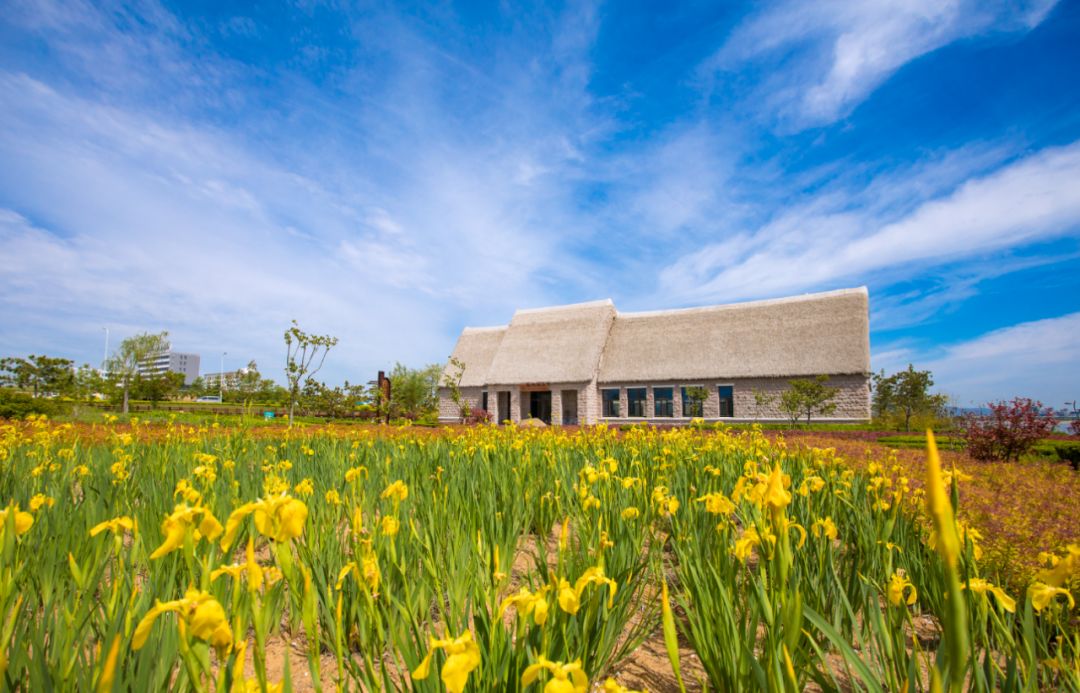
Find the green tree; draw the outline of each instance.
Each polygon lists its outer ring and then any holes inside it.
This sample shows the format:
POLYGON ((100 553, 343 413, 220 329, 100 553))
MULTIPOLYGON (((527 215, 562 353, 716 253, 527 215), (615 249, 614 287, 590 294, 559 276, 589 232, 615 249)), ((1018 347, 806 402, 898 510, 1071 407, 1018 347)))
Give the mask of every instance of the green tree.
POLYGON ((687 402, 686 407, 687 411, 683 411, 683 417, 703 417, 704 413, 703 405, 709 394, 706 388, 698 386, 687 387, 685 391, 687 402))
POLYGON ((131 388, 136 399, 150 400, 151 408, 155 408, 160 401, 169 399, 175 395, 184 384, 184 374, 167 371, 162 373, 153 375, 136 375, 131 388))
POLYGON ((289 427, 293 424, 295 408, 301 393, 301 385, 306 379, 311 378, 320 370, 330 349, 337 344, 338 338, 327 335, 310 335, 300 330, 296 320, 292 320, 292 325, 284 334, 287 351, 285 372, 288 383, 289 427))
POLYGON ((129 393, 141 365, 146 363, 155 355, 168 350, 169 346, 167 330, 160 333, 141 333, 124 340, 117 351, 107 360, 106 369, 110 377, 115 378, 122 390, 122 410, 125 414, 129 412, 129 393))
POLYGON ((815 413, 825 416, 835 412, 837 405, 833 402, 840 389, 826 385, 829 379, 827 375, 819 375, 814 380, 802 379, 789 380, 789 388, 781 395, 780 408, 791 418, 793 425, 805 413, 807 425, 815 413))
POLYGON ((24 391, 32 389, 33 369, 31 363, 26 359, 18 357, 6 357, 0 360, 0 383, 4 386, 24 391))
POLYGON ((198 397, 208 393, 205 379, 201 376, 195 378, 192 382, 183 388, 188 396, 198 397))
POLYGON ((3 384, 23 390, 30 390, 33 397, 70 395, 74 390, 75 380, 74 363, 69 359, 50 357, 43 355, 31 355, 26 359, 15 357, 0 359, 0 380, 3 384))
POLYGON ((85 364, 79 368, 74 377, 75 383, 74 387, 76 396, 82 400, 89 400, 106 393, 108 389, 108 383, 106 379, 98 369, 93 367, 88 364, 85 364))
POLYGON ((402 416, 412 419, 419 418, 436 410, 438 405, 438 393, 439 381, 442 369, 437 363, 418 369, 410 368, 400 363, 396 363, 389 377, 392 384, 390 407, 393 416, 402 416))
POLYGON ((873 391, 872 402, 872 413, 875 419, 885 421, 893 410, 896 392, 896 375, 886 376, 884 370, 872 377, 872 387, 873 391))
POLYGON ((873 409, 876 417, 886 422, 892 415, 903 421, 903 429, 910 432, 912 417, 925 415, 937 417, 941 415, 947 403, 946 395, 930 393, 930 389, 934 383, 930 370, 916 371, 910 363, 906 370, 887 376, 882 372, 874 376, 874 386, 873 409))
POLYGON ((452 356, 449 361, 449 368, 443 378, 442 385, 450 390, 450 398, 458 408, 461 422, 464 423, 468 417, 470 412, 468 401, 464 398, 460 387, 460 383, 464 374, 465 366, 464 362, 452 356))
POLYGON ((765 411, 772 407, 775 401, 775 396, 765 391, 753 387, 752 392, 755 402, 755 407, 756 415, 760 418, 765 411))

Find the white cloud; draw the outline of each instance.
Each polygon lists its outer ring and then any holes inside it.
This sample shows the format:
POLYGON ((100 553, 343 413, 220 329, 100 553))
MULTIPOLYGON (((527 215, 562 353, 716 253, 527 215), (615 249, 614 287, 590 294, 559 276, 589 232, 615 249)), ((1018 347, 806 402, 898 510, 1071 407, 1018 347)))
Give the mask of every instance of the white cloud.
POLYGON ((772 75, 756 98, 790 124, 801 126, 825 124, 844 116, 900 67, 918 57, 960 39, 993 32, 1026 31, 1041 23, 1057 0, 1031 0, 1019 3, 964 0, 886 0, 805 2, 790 0, 775 4, 746 21, 702 68, 708 74, 754 61, 764 62, 772 75))
POLYGON ((919 368, 928 368, 934 373, 937 389, 954 396, 958 406, 980 405, 988 401, 1006 399, 1018 396, 1041 400, 1047 406, 1060 407, 1064 401, 1075 399, 1080 391, 1080 373, 1075 366, 1080 360, 1080 311, 1059 317, 1024 323, 990 332, 974 339, 947 347, 942 355, 923 363, 919 368))
MULTIPOLYGON (((743 232, 679 258, 661 273, 662 288, 687 301, 732 300, 797 292, 823 286, 834 286, 887 278, 900 279, 915 268, 933 267, 1075 232, 1080 225, 1080 142, 1063 147, 1044 150, 1002 166, 992 173, 967 180, 952 191, 926 201, 896 220, 890 220, 889 205, 876 209, 872 206, 839 207, 830 194, 783 214, 762 228, 743 232)), ((897 189, 919 189, 910 181, 897 189)), ((851 206, 851 196, 839 198, 851 206)))
POLYGON ((245 99, 246 69, 200 49, 198 59, 184 50, 192 32, 154 4, 140 20, 79 4, 77 16, 50 4, 25 4, 12 19, 53 49, 65 66, 61 76, 0 71, 0 186, 7 210, 0 208, 0 256, 20 259, 0 265, 0 319, 11 327, 0 334, 0 348, 13 353, 37 349, 97 362, 102 326, 112 327, 114 340, 134 331, 169 329, 177 348, 258 361, 271 374, 280 360, 281 333, 294 316, 305 329, 338 335, 341 343, 327 364, 326 377, 358 379, 396 359, 413 365, 445 359, 462 324, 506 321, 516 306, 556 302, 596 275, 566 249, 590 231, 577 221, 572 189, 590 139, 605 131, 606 123, 591 113, 586 59, 597 24, 588 6, 553 20, 547 35, 530 35, 529 40, 553 46, 553 57, 514 46, 489 65, 473 66, 388 16, 355 28, 358 46, 374 46, 381 64, 341 75, 334 99, 296 74, 280 79, 284 99, 269 112, 247 104, 245 122, 233 128, 210 116, 224 99, 245 99))

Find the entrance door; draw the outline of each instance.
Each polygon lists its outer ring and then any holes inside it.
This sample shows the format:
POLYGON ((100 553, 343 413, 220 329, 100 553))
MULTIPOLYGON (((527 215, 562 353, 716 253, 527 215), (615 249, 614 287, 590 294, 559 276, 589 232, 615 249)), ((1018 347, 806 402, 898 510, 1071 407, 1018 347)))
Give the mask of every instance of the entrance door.
POLYGON ((563 425, 578 425, 577 390, 561 390, 562 410, 562 421, 563 425))
POLYGON ((504 421, 511 418, 510 414, 511 400, 511 393, 507 391, 497 393, 497 410, 495 420, 495 422, 500 424, 504 421))
POLYGON ((547 424, 551 423, 551 391, 535 391, 529 393, 529 409, 530 417, 538 419, 547 424))

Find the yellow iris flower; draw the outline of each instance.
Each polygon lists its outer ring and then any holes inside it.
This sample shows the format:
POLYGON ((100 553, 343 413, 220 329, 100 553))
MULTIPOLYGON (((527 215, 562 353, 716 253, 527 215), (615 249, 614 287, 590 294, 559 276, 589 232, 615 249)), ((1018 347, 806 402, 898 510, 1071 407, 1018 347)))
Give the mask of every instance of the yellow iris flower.
POLYGON ((934 526, 935 548, 949 566, 955 566, 960 554, 960 542, 952 509, 942 477, 940 461, 932 433, 928 431, 927 460, 926 499, 927 509, 934 526))
POLYGON ((471 631, 465 631, 462 635, 454 639, 429 638, 429 651, 418 667, 410 673, 413 680, 425 680, 430 673, 431 660, 435 651, 441 649, 448 655, 441 672, 441 678, 449 693, 461 693, 465 688, 469 674, 480 665, 481 661, 479 648, 474 641, 471 631))
POLYGON ((824 537, 830 540, 836 540, 838 536, 838 529, 829 516, 824 518, 816 520, 811 527, 812 534, 816 537, 824 537))
POLYGON ((1057 587, 1063 587, 1072 579, 1074 575, 1080 577, 1080 545, 1068 545, 1067 550, 1067 555, 1062 557, 1052 554, 1044 553, 1040 554, 1040 560, 1045 563, 1049 563, 1049 567, 1037 573, 1036 579, 1040 582, 1057 587))
POLYGON ((46 506, 50 508, 55 505, 55 499, 40 493, 37 493, 29 500, 29 508, 31 512, 36 512, 46 506))
POLYGON ((553 662, 541 656, 537 662, 527 667, 523 673, 521 681, 523 687, 527 687, 537 680, 542 671, 546 671, 552 676, 544 686, 543 693, 588 693, 588 679, 581 665, 580 659, 568 664, 553 662))
POLYGON ((812 493, 816 493, 822 490, 826 484, 825 480, 817 476, 811 476, 804 479, 801 483, 798 492, 800 495, 805 497, 812 493))
POLYGON ((366 585, 372 593, 377 591, 381 577, 381 572, 379 568, 376 556, 372 553, 361 560, 360 564, 354 561, 350 561, 340 570, 335 587, 336 590, 341 590, 345 579, 351 573, 359 584, 366 585))
POLYGON ((1064 596, 1067 600, 1070 609, 1075 606, 1075 602, 1071 594, 1068 590, 1038 582, 1030 584, 1028 594, 1032 602, 1032 606, 1036 611, 1040 611, 1053 603, 1058 595, 1064 596))
POLYGON ((700 502, 704 503, 706 512, 713 514, 717 514, 728 515, 735 511, 735 504, 723 494, 714 492, 705 495, 696 499, 696 502, 700 502))
POLYGON ((119 535, 125 531, 135 532, 137 526, 136 521, 132 518, 128 516, 121 516, 95 525, 89 532, 90 536, 93 537, 107 530, 119 535))
POLYGON ((380 529, 382 533, 387 536, 395 536, 399 531, 400 527, 400 523, 398 519, 392 515, 382 516, 380 523, 380 529))
POLYGON ((211 572, 211 581, 215 580, 222 575, 228 574, 236 581, 240 580, 242 576, 246 574, 249 591, 257 591, 263 583, 263 570, 254 557, 254 541, 250 537, 245 554, 246 558, 245 562, 220 567, 211 572))
POLYGON ((282 542, 299 537, 302 533, 308 514, 308 507, 301 501, 283 494, 242 505, 233 511, 226 522, 225 534, 220 543, 222 550, 228 550, 239 531, 243 520, 249 515, 253 515, 256 528, 260 533, 276 542, 282 542))
POLYGON ((887 589, 887 596, 890 603, 894 606, 901 606, 906 602, 907 605, 913 605, 917 600, 917 591, 913 583, 907 579, 904 569, 897 569, 895 573, 890 577, 887 589))
POLYGON ((500 618, 509 607, 513 606, 519 617, 523 619, 533 614, 535 624, 543 626, 548 616, 549 606, 545 595, 550 590, 550 586, 546 586, 534 593, 530 592, 526 587, 521 587, 516 594, 504 598, 500 604, 499 612, 500 618))
POLYGON ((381 494, 381 498, 386 499, 392 499, 398 502, 404 501, 408 496, 408 487, 402 481, 398 480, 388 486, 381 494))
POLYGON ((779 511, 788 505, 792 499, 791 493, 785 488, 790 485, 790 479, 782 470, 778 462, 773 468, 767 480, 763 496, 763 502, 775 511, 779 511))
POLYGON ((189 589, 182 599, 166 602, 157 601, 138 624, 135 630, 132 642, 132 648, 137 651, 144 646, 155 621, 161 615, 169 612, 176 613, 182 625, 182 632, 209 643, 221 652, 231 649, 233 642, 232 632, 222 606, 212 595, 204 591, 189 589))
POLYGON ((971 578, 966 585, 962 585, 962 589, 970 589, 972 593, 984 594, 988 593, 993 594, 997 602, 1002 608, 1011 613, 1015 613, 1015 609, 1016 605, 1015 600, 1007 595, 1002 588, 995 586, 982 578, 971 578))
POLYGON ((734 546, 731 552, 739 561, 746 562, 752 554, 755 547, 762 545, 763 542, 771 542, 775 541, 775 536, 768 532, 764 535, 760 535, 756 527, 750 525, 735 542, 734 546))
POLYGON ((197 529, 201 535, 212 541, 222 533, 222 526, 207 508, 199 506, 192 507, 185 504, 175 505, 174 512, 163 520, 161 528, 165 537, 163 542, 150 556, 151 560, 159 558, 180 548, 189 532, 197 529), (201 518, 196 524, 196 518, 201 518))
POLYGON ((560 607, 564 611, 572 615, 577 613, 580 607, 580 593, 575 590, 566 579, 560 579, 558 593, 557 597, 560 607))
POLYGON ((566 579, 559 579, 558 602, 563 611, 573 615, 580 609, 580 600, 585 588, 592 584, 599 585, 607 585, 609 589, 607 603, 608 609, 612 608, 617 589, 617 583, 613 580, 606 577, 602 567, 590 567, 578 578, 572 588, 566 579))
POLYGON ((13 516, 14 522, 14 527, 16 536, 24 534, 30 529, 34 522, 33 516, 27 512, 20 511, 18 504, 8 506, 7 508, 0 510, 0 532, 6 524, 9 513, 13 516))

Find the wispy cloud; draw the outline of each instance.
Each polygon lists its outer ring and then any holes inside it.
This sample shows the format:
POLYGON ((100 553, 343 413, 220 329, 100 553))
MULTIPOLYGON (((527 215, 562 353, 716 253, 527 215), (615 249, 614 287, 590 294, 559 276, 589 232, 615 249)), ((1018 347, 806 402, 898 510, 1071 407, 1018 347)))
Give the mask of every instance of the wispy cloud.
POLYGON ((1019 3, 960 0, 888 0, 860 2, 831 1, 817 2, 781 1, 750 17, 701 68, 706 79, 712 79, 717 72, 734 70, 752 62, 760 63, 773 74, 753 96, 764 102, 767 114, 777 117, 788 127, 804 127, 832 122, 842 117, 904 64, 954 41, 986 33, 1026 31, 1041 23, 1057 0, 1031 0, 1019 3))
MULTIPOLYGON (((287 320, 298 315, 306 328, 338 334, 343 344, 328 377, 383 365, 388 357, 412 363, 443 359, 460 325, 494 313, 507 317, 517 305, 553 301, 580 264, 563 246, 577 241, 567 184, 581 160, 580 145, 601 122, 588 120, 583 54, 594 31, 587 11, 555 21, 547 38, 555 56, 542 64, 515 53, 497 69, 512 77, 498 84, 466 64, 452 64, 420 34, 389 21, 355 30, 379 33, 392 47, 393 79, 377 83, 360 97, 347 96, 336 108, 354 108, 354 119, 336 118, 323 131, 266 131, 276 149, 253 147, 251 130, 239 132, 183 114, 161 112, 152 99, 134 104, 132 96, 154 91, 153 83, 136 80, 121 87, 101 76, 98 89, 119 91, 115 104, 82 90, 0 70, 0 156, 6 163, 0 181, 10 209, 4 211, 0 255, 26 259, 0 267, 0 313, 10 317, 34 315, 18 335, 8 331, 4 346, 42 342, 45 334, 66 345, 62 352, 95 357, 102 324, 123 330, 170 329, 179 348, 247 355, 269 365, 280 360, 275 348, 287 320), (458 112, 457 93, 440 93, 439 87, 464 68, 466 90, 492 88, 472 113, 472 127, 445 120, 443 113, 458 112), (534 90, 552 88, 559 97, 540 110, 534 90)), ((160 43, 155 54, 176 57, 179 72, 186 29, 167 16, 142 17, 156 28, 141 36, 127 37, 102 14, 86 6, 88 30, 106 37, 111 61, 96 67, 119 78, 144 74, 144 41, 160 43)), ((55 44, 74 73, 90 69, 77 61, 90 43, 71 32, 71 17, 49 5, 20 18, 55 44)), ((182 79, 195 94, 204 86, 182 79)))
MULTIPOLYGON (((782 215, 762 228, 749 230, 722 242, 709 245, 672 263, 661 275, 662 286, 675 295, 698 301, 777 295, 817 287, 864 281, 872 275, 889 272, 896 281, 915 267, 930 267, 1072 232, 1080 226, 1080 142, 1063 147, 1043 150, 1004 165, 990 174, 968 179, 950 192, 928 199, 897 219, 888 207, 878 212, 868 207, 850 207, 850 197, 828 193, 782 215)), ((892 192, 917 186, 910 184, 890 187, 892 192)))
POLYGON ((948 347, 941 356, 923 363, 934 373, 937 387, 944 392, 962 396, 966 399, 955 403, 960 406, 980 405, 988 401, 1021 396, 1043 398, 1045 405, 1059 407, 1065 401, 1077 398, 1077 383, 1067 376, 1080 360, 1080 342, 1075 338, 1080 332, 1080 313, 1072 313, 1060 317, 1024 323, 991 332, 978 338, 948 347))

